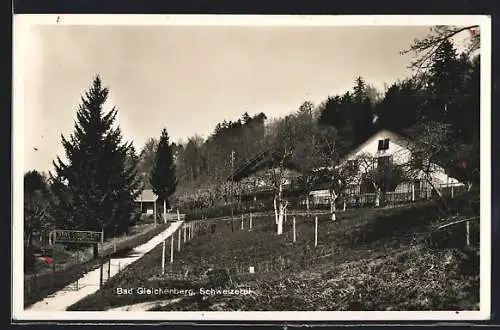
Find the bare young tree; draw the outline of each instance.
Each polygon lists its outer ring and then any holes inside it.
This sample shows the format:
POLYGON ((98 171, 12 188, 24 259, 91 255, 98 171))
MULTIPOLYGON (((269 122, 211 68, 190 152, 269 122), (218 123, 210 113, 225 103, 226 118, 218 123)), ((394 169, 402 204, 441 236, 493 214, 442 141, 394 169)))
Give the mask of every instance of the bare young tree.
POLYGON ((335 128, 330 126, 318 126, 314 133, 314 138, 312 148, 313 152, 317 155, 318 161, 313 163, 320 165, 315 169, 315 173, 319 181, 327 181, 329 186, 331 220, 336 222, 336 203, 339 197, 344 197, 344 202, 347 188, 350 184, 354 174, 354 169, 347 166, 343 166, 340 151, 342 143, 335 128))
POLYGON ((313 146, 314 146, 318 128, 317 123, 314 117, 314 104, 309 101, 305 101, 300 107, 293 119, 293 123, 296 128, 296 142, 293 157, 294 164, 296 164, 300 170, 301 174, 299 178, 299 182, 305 198, 307 211, 310 211, 310 193, 317 182, 317 175, 316 171, 321 165, 321 159, 313 146))
POLYGON ((360 182, 365 182, 370 184, 373 186, 375 193, 375 207, 385 206, 385 199, 387 192, 392 191, 402 182, 408 179, 406 175, 405 168, 406 164, 396 164, 391 156, 380 158, 367 154, 363 154, 357 157, 361 170, 361 175, 359 176, 360 182))
POLYGON ((447 155, 451 146, 450 139, 450 135, 452 131, 451 125, 434 121, 428 121, 417 124, 407 131, 410 138, 407 147, 411 153, 411 159, 406 165, 406 173, 411 177, 418 178, 423 177, 441 201, 448 211, 448 206, 440 190, 436 186, 436 182, 435 177, 437 173, 444 173, 445 171, 439 164, 443 162, 442 155, 447 155))
POLYGON ((274 198, 273 196, 275 219, 275 223, 277 226, 277 235, 281 235, 283 232, 283 225, 285 209, 287 208, 288 204, 283 195, 284 186, 287 179, 286 175, 291 167, 292 161, 292 157, 294 152, 296 139, 296 132, 295 127, 290 123, 291 117, 287 117, 278 125, 276 134, 273 140, 274 143, 269 152, 269 156, 271 159, 272 169, 269 171, 274 198))
POLYGON ((480 46, 480 36, 479 25, 459 26, 438 25, 434 27, 430 28, 430 32, 424 39, 415 39, 409 49, 401 51, 401 54, 407 54, 412 52, 417 56, 412 62, 410 67, 418 70, 427 69, 432 65, 433 59, 438 49, 445 41, 449 40, 462 33, 467 33, 469 34, 465 52, 468 55, 478 50, 480 46))

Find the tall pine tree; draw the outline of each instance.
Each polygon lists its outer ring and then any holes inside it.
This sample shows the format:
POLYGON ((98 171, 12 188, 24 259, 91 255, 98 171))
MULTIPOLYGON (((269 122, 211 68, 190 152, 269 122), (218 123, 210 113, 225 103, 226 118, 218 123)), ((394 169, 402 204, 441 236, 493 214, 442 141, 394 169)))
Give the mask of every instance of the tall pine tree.
POLYGON ((451 41, 445 40, 437 49, 432 65, 429 71, 429 86, 431 97, 426 110, 425 119, 430 120, 434 120, 442 122, 447 122, 457 107, 457 100, 462 89, 464 73, 464 67, 460 62, 456 50, 451 41))
POLYGON ((158 195, 159 199, 163 201, 163 210, 165 214, 167 208, 169 207, 168 198, 174 193, 177 186, 177 182, 175 170, 175 164, 172 146, 169 142, 169 137, 166 129, 164 128, 161 135, 156 152, 155 159, 151 175, 151 184, 153 188, 153 192, 158 195))
MULTIPOLYGON (((102 86, 100 77, 96 76, 91 87, 85 94, 79 107, 73 133, 69 139, 61 136, 67 159, 66 164, 59 157, 53 163, 56 172, 50 175, 53 182, 54 201, 52 209, 58 222, 58 228, 98 231, 104 230, 105 237, 127 232, 137 218, 134 214, 135 208, 134 200, 138 194, 139 181, 137 177, 137 169, 133 166, 127 166, 127 158, 131 149, 132 144, 122 142, 122 135, 119 127, 113 127, 118 110, 114 107, 107 113, 102 110, 108 96, 108 88, 102 86)), ((94 256, 98 252, 94 248, 94 256)))

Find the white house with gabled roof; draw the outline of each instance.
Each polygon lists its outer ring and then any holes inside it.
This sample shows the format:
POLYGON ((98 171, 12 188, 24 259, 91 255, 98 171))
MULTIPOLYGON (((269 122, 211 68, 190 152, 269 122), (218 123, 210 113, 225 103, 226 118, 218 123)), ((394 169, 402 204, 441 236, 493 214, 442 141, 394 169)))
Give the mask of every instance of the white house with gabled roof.
MULTIPOLYGON (((339 167, 347 166, 356 168, 359 175, 351 178, 351 183, 347 193, 351 196, 372 193, 374 188, 370 185, 364 185, 361 179, 363 173, 367 172, 378 166, 392 164, 402 165, 410 162, 412 157, 411 148, 413 142, 408 139, 388 130, 380 130, 345 156, 340 162, 339 167)), ((414 182, 404 182, 397 186, 393 193, 409 193, 412 199, 424 199, 432 196, 432 189, 425 179, 425 174, 422 172, 416 174, 414 182)), ((431 171, 430 175, 432 183, 438 189, 444 186, 451 187, 463 187, 464 185, 454 178, 448 176, 443 168, 435 164, 430 164, 431 171)), ((329 194, 327 190, 321 191, 311 191, 312 198, 324 200, 328 199, 329 194)))
MULTIPOLYGON (((363 143, 353 150, 341 161, 340 166, 349 166, 357 168, 360 174, 382 165, 394 164, 401 165, 408 164, 411 160, 412 156, 411 149, 413 142, 406 138, 387 130, 381 130, 373 135, 363 143), (372 160, 371 164, 366 160, 372 160)), ((430 164, 431 171, 430 176, 433 183, 437 189, 444 185, 448 186, 452 185, 457 186, 464 186, 458 180, 447 175, 443 168, 435 164, 430 164)), ((426 175, 422 172, 417 174, 415 178, 417 183, 422 182, 426 175)), ((416 187, 419 191, 426 190, 431 190, 430 186, 424 189, 425 184, 416 187)), ((402 188, 410 183, 403 183, 395 189, 397 191, 402 188)), ((363 193, 360 183, 357 190, 358 193, 363 193)), ((430 194, 430 191, 424 192, 430 194)))

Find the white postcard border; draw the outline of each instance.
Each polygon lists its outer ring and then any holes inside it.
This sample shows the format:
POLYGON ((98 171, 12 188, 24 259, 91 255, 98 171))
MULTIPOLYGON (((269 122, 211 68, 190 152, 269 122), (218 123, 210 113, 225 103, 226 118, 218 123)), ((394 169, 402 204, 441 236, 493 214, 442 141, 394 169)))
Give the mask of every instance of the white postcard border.
POLYGON ((491 309, 491 101, 491 17, 484 15, 329 15, 314 16, 302 15, 111 15, 64 15, 50 14, 44 15, 18 14, 13 17, 13 121, 12 161, 13 178, 12 186, 13 198, 12 240, 13 261, 12 304, 13 320, 76 320, 80 321, 97 320, 161 320, 166 321, 185 320, 284 321, 330 321, 343 320, 347 321, 416 320, 424 321, 451 320, 489 320, 491 309), (376 25, 380 26, 437 25, 480 25, 481 37, 481 171, 480 250, 480 311, 433 311, 411 312, 382 311, 344 312, 303 312, 299 311, 247 312, 93 312, 68 312, 26 311, 23 307, 23 214, 24 100, 23 83, 24 79, 23 62, 25 56, 27 31, 31 26, 42 25, 121 25, 125 26, 188 25, 196 25, 227 26, 231 25, 262 26, 276 25, 287 26, 358 26, 376 25))

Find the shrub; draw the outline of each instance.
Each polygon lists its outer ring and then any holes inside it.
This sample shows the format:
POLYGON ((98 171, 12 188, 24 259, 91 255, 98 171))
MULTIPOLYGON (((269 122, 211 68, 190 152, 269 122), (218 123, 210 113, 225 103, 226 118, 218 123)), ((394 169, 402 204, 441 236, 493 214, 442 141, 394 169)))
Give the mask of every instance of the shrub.
POLYGON ((25 272, 28 272, 33 270, 34 269, 36 260, 33 249, 30 247, 28 247, 24 249, 24 266, 25 272))

